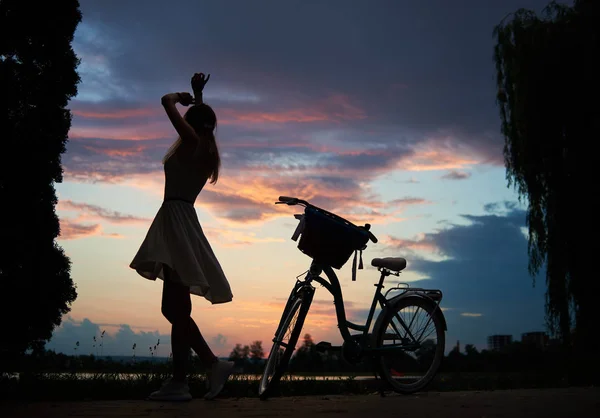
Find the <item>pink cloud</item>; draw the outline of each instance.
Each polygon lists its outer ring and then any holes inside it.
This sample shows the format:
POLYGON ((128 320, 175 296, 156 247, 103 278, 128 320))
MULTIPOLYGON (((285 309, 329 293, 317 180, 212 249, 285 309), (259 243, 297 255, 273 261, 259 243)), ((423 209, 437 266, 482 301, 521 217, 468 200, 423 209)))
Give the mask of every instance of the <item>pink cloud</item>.
POLYGON ((68 200, 60 200, 57 206, 57 210, 62 212, 69 211, 74 211, 79 212, 78 221, 103 220, 111 223, 126 224, 131 224, 146 223, 150 221, 149 219, 121 213, 95 205, 83 203, 79 203, 68 200))
POLYGON ((203 229, 210 241, 217 243, 222 247, 226 247, 228 248, 259 244, 264 243, 281 242, 285 242, 284 238, 268 237, 257 237, 255 233, 236 230, 229 228, 208 227, 204 226, 203 229))
MULTIPOLYGON (((283 216, 289 216, 289 209, 285 210, 273 204, 279 195, 291 195, 300 197, 340 215, 357 224, 370 223, 402 222, 404 218, 402 212, 408 205, 429 203, 419 200, 410 200, 386 202, 384 198, 370 191, 369 183, 378 177, 394 171, 464 170, 479 162, 470 149, 457 145, 453 137, 433 138, 417 146, 399 144, 393 147, 379 147, 361 150, 355 145, 338 142, 318 143, 294 135, 291 140, 273 141, 258 141, 241 140, 225 141, 221 147, 224 164, 219 183, 215 186, 207 185, 198 199, 198 205, 229 226, 260 222, 283 216), (300 154, 296 162, 285 157, 287 147, 300 154), (261 161, 259 155, 269 156, 261 161)), ((158 198, 162 197, 164 182, 161 162, 148 163, 147 159, 130 159, 137 153, 144 154, 159 143, 146 142, 132 147, 109 147, 100 149, 96 142, 83 147, 98 155, 85 156, 67 167, 65 178, 72 181, 123 183, 151 192, 158 198), (113 158, 100 160, 104 154, 113 158)), ((252 237, 241 237, 227 241, 229 245, 241 245, 245 242, 254 242, 252 237)), ((343 103, 345 99, 331 99, 343 103)))
POLYGON ((91 119, 125 119, 156 116, 165 113, 160 107, 153 107, 151 108, 125 109, 103 110, 104 109, 94 110, 73 109, 72 112, 75 116, 91 119))
POLYGON ((122 126, 124 127, 114 126, 99 126, 95 127, 73 126, 69 132, 69 138, 79 139, 92 138, 101 138, 107 140, 123 140, 140 141, 160 139, 177 136, 174 128, 167 123, 161 122, 154 122, 145 124, 122 126))
POLYGON ((422 171, 445 170, 460 169, 478 164, 479 160, 469 156, 459 154, 448 150, 440 149, 432 149, 428 147, 420 150, 416 150, 414 154, 406 157, 398 163, 398 167, 407 171, 422 171))
POLYGON ((273 123, 278 124, 295 122, 296 123, 335 122, 364 119, 367 117, 365 111, 357 105, 353 104, 348 96, 341 94, 334 94, 321 101, 317 101, 309 107, 304 108, 284 109, 272 112, 264 111, 246 111, 228 108, 224 108, 218 109, 219 119, 219 123, 224 124, 240 124, 273 123))
POLYGON ((123 238, 123 235, 118 233, 105 233, 101 222, 107 222, 113 224, 130 225, 150 223, 149 219, 139 217, 132 215, 125 214, 98 206, 89 204, 74 202, 70 200, 60 200, 57 205, 57 209, 59 216, 61 232, 60 239, 67 240, 71 240, 84 238, 92 236, 99 236, 111 238, 123 238), (75 212, 76 216, 68 216, 65 214, 75 212))
POLYGON ((118 149, 108 149, 86 145, 84 148, 95 153, 103 154, 112 157, 130 157, 138 155, 150 147, 142 145, 118 149))
MULTIPOLYGON (((111 126, 104 123, 97 125, 82 125, 76 122, 69 132, 69 137, 74 139, 97 138, 112 140, 121 140, 144 141, 177 136, 165 115, 163 109, 158 106, 154 107, 141 106, 137 108, 120 108, 118 104, 111 108, 106 108, 106 105, 95 105, 88 103, 78 102, 72 111, 75 116, 92 121, 122 120, 133 119, 128 125, 111 126), (151 119, 140 122, 132 121, 139 118, 151 119)), ((216 108, 220 124, 248 125, 265 124, 305 123, 323 122, 336 123, 341 121, 356 120, 366 118, 365 111, 351 101, 347 95, 339 94, 333 94, 307 107, 289 108, 275 111, 261 110, 244 110, 233 108, 216 108)), ((131 155, 136 150, 131 150, 129 154, 121 150, 115 155, 131 155)))
POLYGON ((405 206, 410 205, 414 205, 431 204, 432 202, 421 198, 409 197, 405 197, 407 198, 396 199, 389 202, 389 204, 405 206))
POLYGON ((298 122, 303 123, 310 122, 325 121, 329 120, 328 115, 317 111, 305 110, 294 110, 278 112, 244 112, 232 109, 221 109, 219 121, 220 124, 235 124, 258 123, 263 123, 267 122, 274 123, 281 123, 298 122))
MULTIPOLYGON (((409 205, 428 203, 420 198, 408 198, 387 202, 380 196, 371 193, 359 184, 352 181, 342 186, 335 182, 306 181, 300 176, 276 174, 266 167, 263 171, 256 169, 258 174, 249 176, 247 171, 234 171, 222 176, 216 186, 206 185, 198 198, 197 205, 210 213, 229 227, 259 223, 275 218, 292 216, 293 209, 273 204, 280 195, 290 195, 300 197, 326 209, 334 212, 357 224, 369 223, 374 224, 403 221, 402 212, 409 205)), ((126 184, 151 193, 158 199, 162 198, 164 182, 162 173, 156 172, 132 175, 127 174, 106 176, 100 173, 89 172, 85 174, 87 181, 93 180, 126 184)), ((222 235, 224 245, 242 245, 249 243, 271 241, 242 234, 228 236, 222 235)), ((89 206, 76 207, 83 210, 89 220, 93 215, 97 220, 109 216, 108 212, 89 206)), ((77 173, 67 172, 65 177, 69 179, 77 179, 77 173)), ((67 209, 75 206, 64 201, 59 208, 67 209)), ((327 171, 323 169, 314 174, 328 175, 327 171)), ((215 230, 213 236, 219 235, 223 231, 215 230)))
POLYGON ((102 228, 100 224, 85 225, 66 219, 60 219, 60 239, 67 240, 82 238, 95 235, 100 235, 102 232, 102 228))
POLYGON ((341 216, 346 216, 348 220, 359 222, 367 220, 373 223, 396 217, 399 212, 385 213, 374 210, 373 208, 386 206, 383 202, 378 202, 375 198, 369 199, 365 198, 358 187, 346 190, 337 188, 333 185, 304 183, 295 178, 281 176, 277 178, 271 178, 260 176, 248 180, 246 175, 224 177, 218 190, 203 190, 199 199, 199 204, 217 216, 225 216, 225 223, 239 223, 260 222, 270 219, 283 216, 291 216, 290 208, 274 205, 279 195, 290 195, 299 197, 335 211, 341 216))
POLYGON ((404 239, 391 236, 382 236, 381 241, 387 246, 392 247, 403 250, 422 251, 433 253, 438 251, 437 245, 433 242, 427 239, 425 235, 422 234, 413 239, 404 239))
POLYGON ((69 219, 62 218, 60 221, 60 233, 59 240, 72 240, 85 238, 93 236, 101 236, 111 238, 122 238, 122 235, 115 233, 104 233, 101 224, 85 224, 69 219))

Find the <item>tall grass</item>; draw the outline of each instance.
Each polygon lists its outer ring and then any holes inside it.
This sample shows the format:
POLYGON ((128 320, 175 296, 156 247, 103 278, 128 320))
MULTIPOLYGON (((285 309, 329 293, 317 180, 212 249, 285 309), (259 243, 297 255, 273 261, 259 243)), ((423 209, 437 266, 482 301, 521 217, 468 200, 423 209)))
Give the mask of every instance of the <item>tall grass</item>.
MULTIPOLYGON (((6 376, 0 377, 0 399, 24 400, 33 401, 47 400, 58 401, 81 400, 136 399, 144 399, 153 391, 158 389, 169 374, 161 374, 144 373, 125 375, 114 373, 101 373, 86 377, 75 373, 66 374, 22 374, 19 379, 6 376)), ((350 378, 332 378, 325 380, 318 380, 308 377, 298 377, 292 378, 288 376, 281 381, 279 394, 285 396, 336 394, 348 393, 353 394, 365 393, 369 390, 374 390, 373 382, 363 382, 350 378)), ((223 397, 258 397, 258 376, 254 377, 232 375, 221 395, 223 397)), ((202 397, 206 392, 206 376, 202 374, 189 376, 188 380, 191 392, 194 397, 202 397)))
MULTIPOLYGON (((35 373, 23 373, 19 379, 0 374, 0 399, 37 401, 41 400, 64 401, 81 400, 144 399, 153 391, 158 389, 163 381, 171 375, 163 372, 147 373, 132 374, 108 373, 99 373, 88 376, 76 373, 53 374, 35 373)), ((533 388, 550 388, 567 387, 573 384, 566 379, 545 373, 449 373, 438 375, 425 391, 442 391, 491 390, 533 388)), ((381 382, 374 379, 356 379, 352 376, 318 379, 309 376, 293 377, 285 375, 280 384, 278 396, 297 396, 377 393, 381 387, 381 382)), ((259 376, 237 375, 233 374, 221 395, 221 397, 258 397, 259 376)), ((206 376, 202 374, 195 374, 188 377, 191 394, 196 398, 201 397, 206 393, 206 376)))

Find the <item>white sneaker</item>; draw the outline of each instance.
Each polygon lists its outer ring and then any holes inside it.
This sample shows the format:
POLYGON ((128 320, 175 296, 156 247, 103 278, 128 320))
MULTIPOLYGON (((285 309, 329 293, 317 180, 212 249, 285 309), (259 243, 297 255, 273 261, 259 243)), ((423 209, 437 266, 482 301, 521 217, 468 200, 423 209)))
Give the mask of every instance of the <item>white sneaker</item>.
POLYGON ((215 398, 222 390, 233 370, 234 365, 234 361, 218 361, 212 365, 210 375, 210 391, 203 397, 207 400, 211 400, 215 398))
POLYGON ((162 401, 189 401, 193 399, 190 393, 188 384, 185 382, 176 382, 169 378, 162 384, 161 388, 157 391, 153 391, 147 399, 149 400, 162 401))

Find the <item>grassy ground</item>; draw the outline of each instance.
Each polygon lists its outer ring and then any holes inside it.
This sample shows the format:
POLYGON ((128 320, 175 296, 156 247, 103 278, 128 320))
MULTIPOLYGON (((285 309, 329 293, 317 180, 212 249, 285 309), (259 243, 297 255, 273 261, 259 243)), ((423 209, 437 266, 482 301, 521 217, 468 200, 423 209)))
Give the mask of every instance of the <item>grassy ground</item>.
MULTIPOLYGON (((73 374, 58 376, 54 375, 28 374, 19 379, 4 377, 0 378, 0 399, 47 400, 96 400, 143 399, 152 391, 157 389, 167 376, 159 374, 143 374, 127 376, 116 374, 100 374, 86 378, 73 374)), ((571 385, 566 379, 547 374, 501 373, 453 373, 438 375, 426 390, 433 391, 491 390, 537 388, 556 388, 567 387, 571 385)), ((326 380, 317 380, 308 376, 291 378, 285 376, 280 385, 281 395, 286 396, 351 394, 361 394, 377 392, 379 385, 378 381, 357 379, 350 377, 332 377, 326 380)), ((233 375, 224 392, 222 397, 257 397, 258 389, 258 378, 241 377, 233 375)), ((189 378, 190 389, 194 397, 201 397, 205 392, 205 376, 196 375, 189 378)))

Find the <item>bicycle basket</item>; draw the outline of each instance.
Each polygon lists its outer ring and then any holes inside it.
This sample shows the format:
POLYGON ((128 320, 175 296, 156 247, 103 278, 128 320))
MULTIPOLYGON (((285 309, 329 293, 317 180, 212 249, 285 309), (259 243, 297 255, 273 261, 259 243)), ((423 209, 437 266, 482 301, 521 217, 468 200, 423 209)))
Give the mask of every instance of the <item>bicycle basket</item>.
POLYGON ((298 247, 302 252, 312 258, 317 262, 325 264, 337 269, 340 269, 348 260, 354 251, 364 249, 369 239, 369 235, 367 231, 338 216, 317 208, 311 207, 306 207, 304 215, 304 225, 299 242, 298 247))

